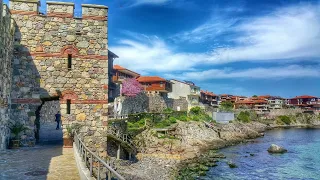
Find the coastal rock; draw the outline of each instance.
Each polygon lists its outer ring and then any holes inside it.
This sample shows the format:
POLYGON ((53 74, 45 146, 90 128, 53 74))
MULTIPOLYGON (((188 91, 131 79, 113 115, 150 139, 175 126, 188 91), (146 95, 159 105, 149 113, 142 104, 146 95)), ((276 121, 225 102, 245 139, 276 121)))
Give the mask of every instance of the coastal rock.
POLYGON ((269 147, 268 152, 271 153, 284 153, 288 151, 284 148, 280 146, 273 144, 269 147))
POLYGON ((230 168, 237 168, 237 165, 236 164, 232 162, 228 162, 227 164, 228 164, 230 168))

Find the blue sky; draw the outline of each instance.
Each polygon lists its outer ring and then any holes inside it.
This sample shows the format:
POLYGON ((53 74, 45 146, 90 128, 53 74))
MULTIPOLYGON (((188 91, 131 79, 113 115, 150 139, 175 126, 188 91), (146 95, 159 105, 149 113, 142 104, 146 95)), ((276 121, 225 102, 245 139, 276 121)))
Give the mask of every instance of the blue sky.
MULTIPOLYGON (((289 97, 305 94, 320 96, 320 0, 186 0, 86 0, 80 1, 76 0, 76 12, 80 12, 80 3, 101 4, 109 6, 109 19, 108 23, 109 49, 121 57, 114 62, 145 75, 156 75, 171 79, 189 80, 193 81, 203 89, 211 91, 218 94, 225 93, 250 96, 256 94, 268 94, 289 97)), ((46 1, 41 1, 44 6, 46 1)))

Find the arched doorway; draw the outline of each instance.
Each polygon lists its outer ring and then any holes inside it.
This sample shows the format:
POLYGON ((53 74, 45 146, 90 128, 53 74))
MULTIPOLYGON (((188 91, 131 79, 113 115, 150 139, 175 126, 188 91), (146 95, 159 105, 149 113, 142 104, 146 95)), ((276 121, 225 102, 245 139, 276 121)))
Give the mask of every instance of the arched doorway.
POLYGON ((42 103, 37 109, 35 113, 36 115, 36 119, 35 124, 36 128, 35 135, 36 138, 38 143, 45 144, 56 144, 54 143, 61 144, 63 141, 63 132, 61 126, 61 121, 59 129, 56 129, 57 125, 56 121, 55 120, 55 116, 58 112, 59 110, 61 113, 60 106, 59 96, 54 97, 42 98, 41 98, 42 102, 42 103))

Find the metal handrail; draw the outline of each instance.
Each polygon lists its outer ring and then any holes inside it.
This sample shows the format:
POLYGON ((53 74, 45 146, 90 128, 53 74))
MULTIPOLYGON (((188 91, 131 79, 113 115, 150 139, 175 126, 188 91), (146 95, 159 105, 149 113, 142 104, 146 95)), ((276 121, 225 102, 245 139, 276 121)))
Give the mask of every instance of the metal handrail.
POLYGON ((107 170, 106 175, 106 179, 111 180, 113 174, 117 179, 121 180, 125 180, 122 176, 115 171, 110 165, 110 163, 108 164, 97 155, 91 151, 88 147, 84 145, 84 142, 80 139, 78 134, 76 132, 74 138, 74 139, 76 146, 77 149, 80 154, 80 156, 85 163, 85 164, 89 170, 90 172, 90 177, 93 177, 93 166, 94 160, 95 158, 98 162, 98 166, 97 180, 101 180, 100 170, 101 170, 100 164, 102 164, 107 170), (87 162, 89 161, 89 165, 87 166, 87 162))

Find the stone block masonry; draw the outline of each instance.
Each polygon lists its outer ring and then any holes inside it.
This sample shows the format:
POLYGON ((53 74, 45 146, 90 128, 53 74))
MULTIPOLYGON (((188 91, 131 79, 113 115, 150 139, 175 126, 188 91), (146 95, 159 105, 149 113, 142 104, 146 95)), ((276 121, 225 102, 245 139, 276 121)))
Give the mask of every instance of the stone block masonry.
MULTIPOLYGON (((11 119, 17 120, 26 124, 32 130, 35 126, 35 111, 46 101, 58 98, 62 115, 62 123, 64 128, 71 123, 78 122, 86 126, 85 133, 93 135, 88 143, 105 146, 105 142, 101 141, 101 136, 102 132, 98 132, 99 130, 104 131, 106 127, 108 110, 107 106, 108 102, 108 57, 107 18, 108 8, 105 6, 82 4, 82 18, 74 18, 74 4, 62 2, 47 2, 47 15, 39 14, 39 8, 40 4, 39 0, 10 0, 10 9, 12 17, 16 24, 14 34, 14 50, 11 54, 12 67, 7 64, 5 69, 12 70, 11 78, 5 77, 6 81, 1 80, 1 83, 5 82, 11 85, 10 90, 6 90, 8 96, 12 103, 11 108, 11 119)), ((35 135, 30 131, 28 135, 31 137, 35 135)), ((66 130, 64 129, 64 136, 67 136, 66 130)), ((51 112, 51 110, 46 109, 45 112, 51 112)))
POLYGON ((12 72, 11 64, 13 51, 13 41, 14 25, 11 16, 10 12, 7 6, 3 4, 2 0, 0 0, 0 150, 6 147, 7 141, 9 135, 7 130, 8 126, 10 110, 10 106, 11 100, 10 94, 11 90, 12 72))

